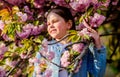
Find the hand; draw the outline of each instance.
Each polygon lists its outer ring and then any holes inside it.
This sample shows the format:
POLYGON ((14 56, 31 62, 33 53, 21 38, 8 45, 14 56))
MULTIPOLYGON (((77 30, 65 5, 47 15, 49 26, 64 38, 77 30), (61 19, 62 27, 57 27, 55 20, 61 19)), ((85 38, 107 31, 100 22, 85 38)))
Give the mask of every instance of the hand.
POLYGON ((85 28, 87 32, 86 31, 87 35, 88 35, 94 39, 94 41, 96 48, 100 49, 102 45, 101 44, 100 37, 97 31, 93 29, 89 26, 85 20, 83 20, 83 23, 86 28, 85 28))

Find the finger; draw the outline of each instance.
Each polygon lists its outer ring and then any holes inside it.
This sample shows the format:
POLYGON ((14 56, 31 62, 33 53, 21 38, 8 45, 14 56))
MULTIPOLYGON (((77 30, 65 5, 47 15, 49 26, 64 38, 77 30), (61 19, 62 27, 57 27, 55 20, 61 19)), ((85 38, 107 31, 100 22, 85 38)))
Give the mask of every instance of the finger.
POLYGON ((93 32, 95 32, 95 30, 91 28, 88 24, 85 19, 83 19, 83 23, 85 27, 86 27, 88 31, 93 32))
POLYGON ((83 19, 83 23, 86 28, 90 30, 92 29, 88 24, 85 19, 83 19))

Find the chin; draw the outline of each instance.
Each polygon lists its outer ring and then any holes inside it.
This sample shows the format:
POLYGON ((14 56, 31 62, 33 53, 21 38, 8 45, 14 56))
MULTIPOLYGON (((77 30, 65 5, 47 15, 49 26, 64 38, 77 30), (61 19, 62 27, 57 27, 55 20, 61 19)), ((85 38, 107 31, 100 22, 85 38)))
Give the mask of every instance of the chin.
POLYGON ((52 38, 59 39, 61 37, 57 36, 52 36, 52 38))
POLYGON ((57 38, 57 36, 55 35, 51 35, 52 38, 57 38))

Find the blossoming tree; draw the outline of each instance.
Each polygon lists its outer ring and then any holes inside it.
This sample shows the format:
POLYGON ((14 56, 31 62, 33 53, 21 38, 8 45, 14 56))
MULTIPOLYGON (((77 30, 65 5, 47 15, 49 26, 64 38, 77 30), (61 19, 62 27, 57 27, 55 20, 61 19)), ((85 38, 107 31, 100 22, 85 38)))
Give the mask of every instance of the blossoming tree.
MULTIPOLYGON (((81 36, 79 36, 79 30, 82 30, 84 27, 83 21, 81 20, 85 19, 89 22, 87 23, 92 25, 90 26, 95 29, 100 28, 98 27, 110 18, 106 15, 110 5, 115 6, 117 5, 118 1, 119 0, 0 0, 0 77, 8 76, 6 77, 13 76, 17 77, 20 76, 31 76, 34 68, 33 63, 36 62, 40 62, 35 57, 36 52, 41 52, 41 53, 46 59, 51 60, 54 58, 54 53, 50 52, 44 52, 47 51, 47 42, 43 41, 43 39, 48 37, 46 30, 47 25, 46 24, 45 14, 52 8, 59 5, 59 6, 63 6, 69 8, 71 11, 76 23, 76 31, 70 31, 71 35, 68 40, 72 40, 74 42, 81 40, 81 36), (39 47, 40 45, 45 46, 44 50, 39 51, 39 47)), ((66 51, 65 52, 61 58, 62 67, 64 67, 73 68, 70 66, 70 62, 65 62, 68 61, 70 55, 76 54, 80 54, 84 45, 81 42, 80 44, 76 44, 72 45, 72 49, 71 54, 70 52, 66 51), (79 51, 75 53, 72 53, 72 51, 79 51), (66 57, 66 60, 63 60, 64 57, 66 57), (78 46, 77 47, 77 48, 74 47, 78 46), (63 56, 66 55, 68 56, 63 56)), ((48 74, 50 77, 50 73, 49 69, 46 69, 46 63, 42 59, 40 65, 42 67, 42 71, 46 71, 46 77, 47 77, 48 74)), ((89 36, 83 35, 86 36, 83 38, 87 38, 89 41, 89 36)), ((82 32, 84 34, 84 29, 82 32)))

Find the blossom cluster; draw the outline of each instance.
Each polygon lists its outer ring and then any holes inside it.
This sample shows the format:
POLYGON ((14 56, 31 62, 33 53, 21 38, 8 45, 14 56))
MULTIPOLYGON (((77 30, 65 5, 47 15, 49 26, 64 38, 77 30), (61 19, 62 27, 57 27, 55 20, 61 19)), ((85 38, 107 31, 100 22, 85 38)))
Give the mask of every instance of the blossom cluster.
MULTIPOLYGON (((84 45, 83 43, 78 43, 80 44, 74 44, 71 49, 74 51, 70 52, 67 50, 68 51, 64 51, 64 53, 61 58, 61 65, 64 67, 66 67, 71 63, 67 61, 71 61, 69 60, 70 58, 69 57, 73 56, 74 57, 74 55, 81 55, 79 54, 83 51, 84 45), (77 54, 72 53, 75 52, 77 54)), ((73 58, 73 59, 74 59, 75 58, 73 58)))

